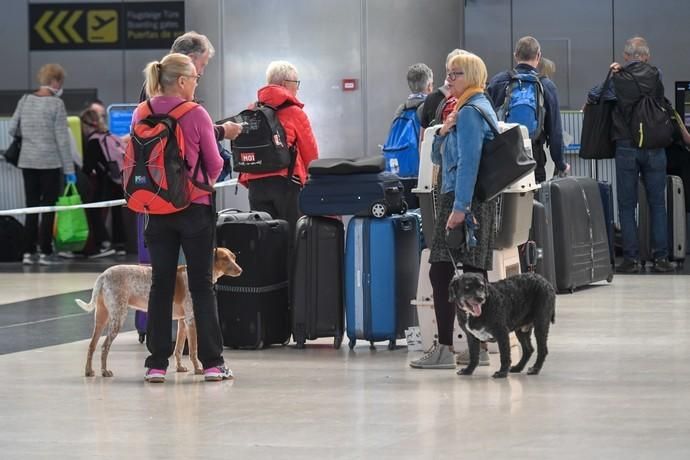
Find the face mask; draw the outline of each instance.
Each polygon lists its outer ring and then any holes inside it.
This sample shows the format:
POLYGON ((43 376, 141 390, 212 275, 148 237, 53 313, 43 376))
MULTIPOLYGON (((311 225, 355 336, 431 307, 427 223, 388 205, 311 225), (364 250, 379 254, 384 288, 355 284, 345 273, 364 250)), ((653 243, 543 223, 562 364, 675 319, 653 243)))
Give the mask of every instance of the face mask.
POLYGON ((49 86, 42 86, 42 88, 45 88, 49 90, 54 96, 59 97, 63 94, 63 89, 62 87, 57 90, 49 86))

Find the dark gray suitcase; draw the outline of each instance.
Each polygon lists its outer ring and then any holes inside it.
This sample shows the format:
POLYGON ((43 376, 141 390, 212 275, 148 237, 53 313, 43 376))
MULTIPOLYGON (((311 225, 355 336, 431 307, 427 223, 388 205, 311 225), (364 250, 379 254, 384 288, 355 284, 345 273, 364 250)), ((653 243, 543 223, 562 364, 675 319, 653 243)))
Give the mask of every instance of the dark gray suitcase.
POLYGON ((532 224, 530 231, 530 241, 525 245, 521 245, 521 260, 523 271, 533 271, 539 274, 549 281, 552 286, 556 287, 556 278, 552 224, 550 218, 547 214, 545 205, 536 200, 533 201, 532 224))
POLYGON ((611 264, 609 244, 599 186, 594 179, 583 177, 567 177, 553 179, 543 183, 538 194, 538 200, 545 205, 547 216, 552 217, 556 281, 556 290, 573 292, 575 288, 603 280, 610 282, 613 280, 613 268, 611 264))
MULTIPOLYGON (((668 235, 667 242, 669 260, 673 260, 682 264, 685 258, 686 248, 686 237, 687 231, 686 227, 685 196, 682 180, 679 176, 667 175, 666 194, 667 228, 668 235)), ((638 238, 640 262, 644 266, 647 261, 653 262, 653 249, 651 245, 650 212, 645 188, 641 178, 638 184, 638 238)))
POLYGON ((344 294, 343 290, 344 238, 344 227, 340 220, 329 218, 303 216, 297 223, 296 229, 295 260, 292 294, 292 318, 293 336, 298 348, 304 348, 306 340, 312 340, 322 337, 334 337, 334 348, 340 348, 344 333, 344 294))

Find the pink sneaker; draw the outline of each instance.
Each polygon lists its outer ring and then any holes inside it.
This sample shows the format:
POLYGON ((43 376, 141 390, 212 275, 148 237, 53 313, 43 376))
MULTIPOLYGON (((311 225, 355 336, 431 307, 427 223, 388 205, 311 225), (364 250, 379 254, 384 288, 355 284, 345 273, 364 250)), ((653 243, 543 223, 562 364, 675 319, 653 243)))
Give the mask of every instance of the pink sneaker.
POLYGON ((225 366, 219 366, 215 367, 204 369, 204 381, 219 381, 233 379, 233 374, 231 370, 225 366))
POLYGON ((145 377, 145 381, 151 383, 165 383, 166 370, 149 368, 146 372, 145 377))

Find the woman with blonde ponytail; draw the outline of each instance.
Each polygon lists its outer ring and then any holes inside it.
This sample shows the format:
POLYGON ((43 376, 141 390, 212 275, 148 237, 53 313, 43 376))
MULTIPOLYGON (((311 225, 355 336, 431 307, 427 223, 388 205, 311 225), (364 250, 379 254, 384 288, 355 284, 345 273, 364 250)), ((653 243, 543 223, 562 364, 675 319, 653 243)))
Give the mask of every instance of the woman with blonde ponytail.
MULTIPOLYGON (((147 347, 150 353, 145 362, 145 381, 153 383, 164 383, 169 358, 173 351, 171 334, 172 320, 172 303, 174 294, 179 250, 183 250, 186 259, 188 285, 192 300, 197 333, 198 357, 204 369, 204 380, 219 381, 232 378, 232 371, 225 365, 222 353, 222 338, 215 295, 212 282, 212 267, 215 243, 214 239, 216 222, 210 194, 203 194, 193 198, 190 206, 170 214, 150 214, 144 232, 144 237, 150 255, 152 270, 152 284, 149 297, 147 331, 147 347)), ((198 183, 206 182, 207 176, 210 186, 217 180, 223 165, 216 143, 213 124, 209 115, 202 106, 192 102, 200 76, 190 57, 179 53, 171 53, 159 61, 150 62, 144 69, 146 90, 150 98, 139 105, 133 114, 132 129, 142 119, 151 114, 157 115, 175 113, 181 114, 175 117, 182 134, 177 140, 182 142, 189 175, 198 183)), ((133 136, 131 143, 138 140, 133 136)))
MULTIPOLYGON (((455 272, 454 262, 460 264, 464 272, 478 272, 486 277, 487 271, 492 270, 496 201, 477 202, 473 195, 484 143, 493 138, 493 131, 479 111, 483 112, 496 127, 497 118, 490 102, 484 93, 487 79, 487 69, 482 59, 471 53, 463 53, 452 58, 449 63, 447 77, 450 93, 457 101, 454 111, 448 116, 435 136, 432 153, 432 160, 439 165, 440 196, 436 212, 436 225, 431 246, 429 275, 433 289, 434 306, 438 329, 438 340, 422 358, 410 362, 410 366, 416 368, 454 369, 456 365, 452 338, 455 316, 455 307, 449 300, 448 286, 455 272), (466 219, 471 223, 478 224, 475 231, 477 246, 451 250, 446 243, 446 232, 463 224, 466 219)), ((488 354, 484 350, 480 354, 480 365, 489 365, 488 354)))

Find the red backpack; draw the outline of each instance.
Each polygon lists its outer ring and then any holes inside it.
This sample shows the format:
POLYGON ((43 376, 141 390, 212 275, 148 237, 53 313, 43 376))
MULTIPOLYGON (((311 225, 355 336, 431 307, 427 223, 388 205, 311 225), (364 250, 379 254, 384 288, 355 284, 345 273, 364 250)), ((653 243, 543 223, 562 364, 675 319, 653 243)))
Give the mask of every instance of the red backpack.
POLYGON ((155 113, 149 101, 145 101, 138 106, 137 110, 141 118, 132 128, 131 139, 125 152, 123 170, 123 186, 128 208, 140 213, 155 214, 168 214, 177 212, 189 206, 193 199, 212 193, 213 189, 210 184, 200 156, 191 174, 192 167, 187 164, 183 133, 178 123, 183 116, 199 104, 191 102, 182 102, 167 113, 155 113), (195 180, 200 167, 206 183, 201 183, 195 180))

